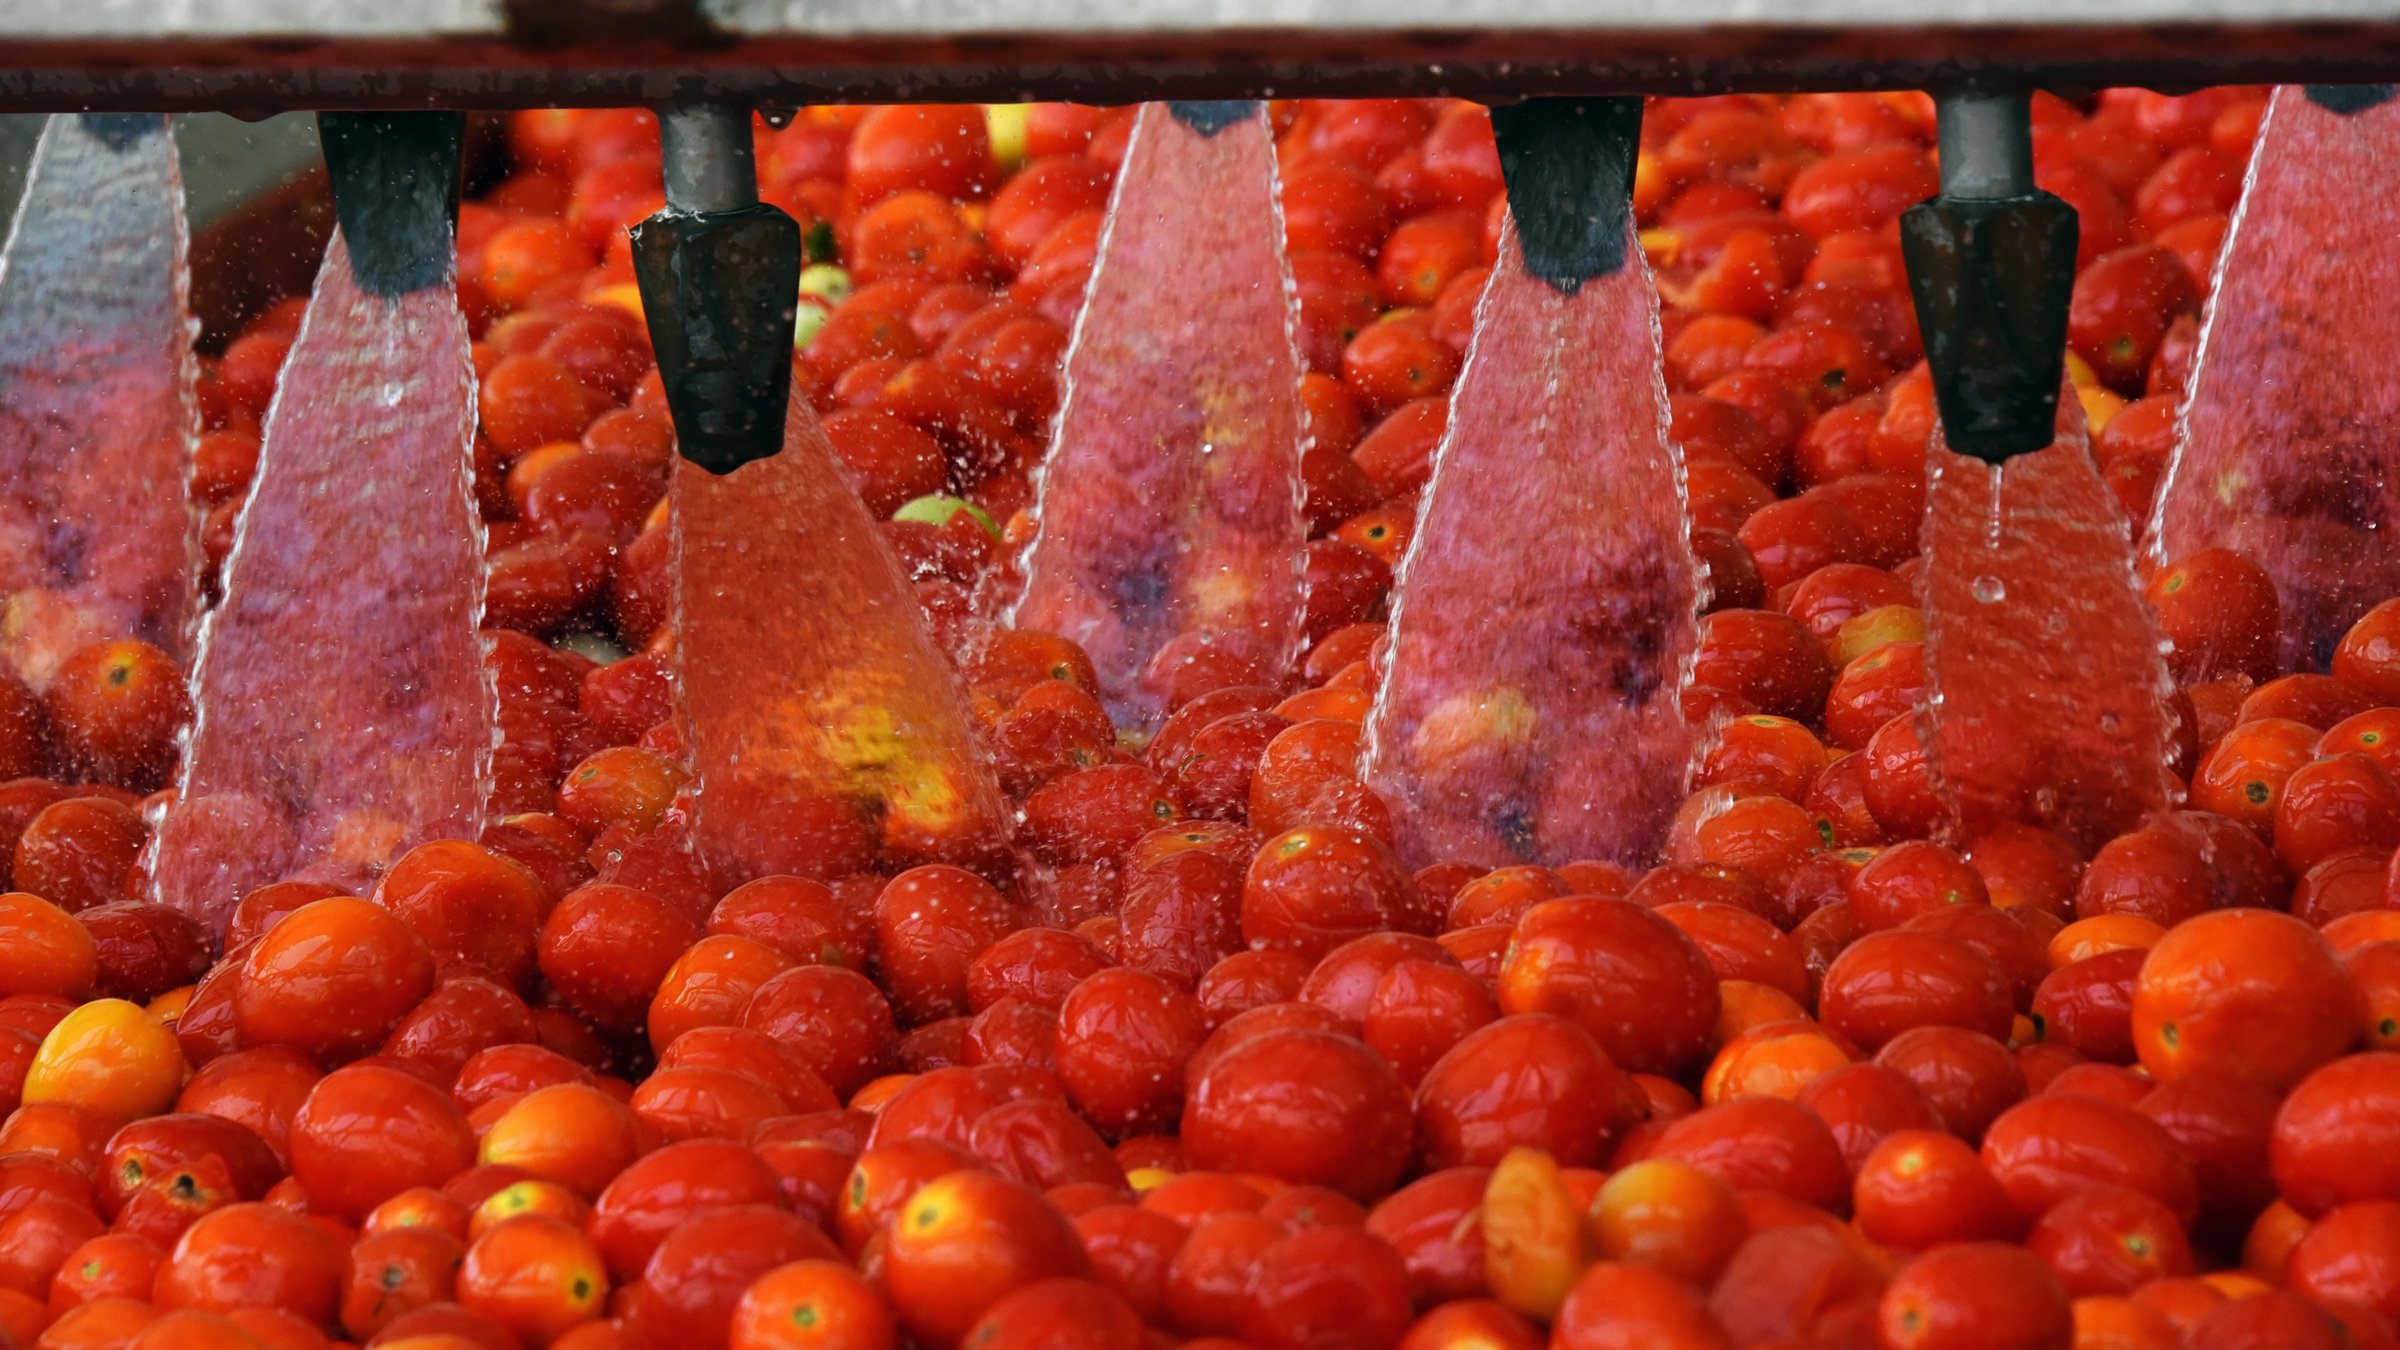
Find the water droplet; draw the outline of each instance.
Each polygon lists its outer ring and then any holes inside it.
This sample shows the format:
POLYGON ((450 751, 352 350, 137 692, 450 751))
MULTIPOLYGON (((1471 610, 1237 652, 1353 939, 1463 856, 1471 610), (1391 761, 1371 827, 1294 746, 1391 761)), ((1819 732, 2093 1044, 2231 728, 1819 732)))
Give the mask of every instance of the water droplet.
POLYGON ((1975 577, 1971 584, 1971 594, 1978 601, 1984 603, 1996 603, 2005 599, 2006 593, 2005 585, 1999 577, 1989 575, 1975 577))
POLYGON ((387 407, 398 405, 405 393, 405 385, 399 381, 388 381, 379 390, 381 403, 387 407))

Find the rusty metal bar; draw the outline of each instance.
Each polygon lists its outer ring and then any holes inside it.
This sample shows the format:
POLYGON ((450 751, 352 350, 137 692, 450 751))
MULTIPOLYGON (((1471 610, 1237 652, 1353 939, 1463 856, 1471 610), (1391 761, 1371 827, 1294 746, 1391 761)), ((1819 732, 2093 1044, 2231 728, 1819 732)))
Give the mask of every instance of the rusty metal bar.
POLYGON ((771 104, 834 100, 1139 99, 1445 93, 1473 96, 1985 85, 2076 89, 2125 82, 2174 87, 2224 82, 2400 80, 2400 0, 1947 0, 1522 0, 1481 8, 1443 0, 96 0, 0 0, 0 112, 79 109, 264 111, 377 107, 671 104, 704 98, 771 104))

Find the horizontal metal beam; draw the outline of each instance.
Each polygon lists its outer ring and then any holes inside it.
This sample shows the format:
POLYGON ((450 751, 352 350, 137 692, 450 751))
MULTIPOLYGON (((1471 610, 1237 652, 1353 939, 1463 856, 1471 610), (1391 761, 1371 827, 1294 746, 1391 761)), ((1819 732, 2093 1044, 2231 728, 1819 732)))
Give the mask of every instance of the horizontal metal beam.
POLYGON ((760 103, 1068 98, 1101 103, 1170 98, 1449 93, 1489 98, 1526 94, 2036 85, 2070 90, 2123 82, 2175 87, 2230 82, 2387 82, 2400 80, 2400 0, 1508 0, 1505 6, 1446 0, 0 0, 0 110, 229 110, 650 104, 722 97, 760 103))

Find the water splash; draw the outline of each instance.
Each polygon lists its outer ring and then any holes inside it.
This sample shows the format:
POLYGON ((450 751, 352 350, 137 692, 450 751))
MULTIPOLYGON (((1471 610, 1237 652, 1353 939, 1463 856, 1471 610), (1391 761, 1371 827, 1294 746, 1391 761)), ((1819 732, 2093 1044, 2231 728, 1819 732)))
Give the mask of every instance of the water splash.
POLYGON ((1528 273, 1512 220, 1478 309, 1476 331, 1397 588, 1389 665, 1368 725, 1367 780, 1393 806, 1412 866, 1446 858, 1486 865, 1602 858, 1633 864, 1652 862, 1684 789, 1696 737, 1678 707, 1697 642, 1698 571, 1686 534, 1682 460, 1667 434, 1655 290, 1636 248, 1627 267, 1587 282, 1570 298, 1528 273))
POLYGON ((769 872, 824 874, 935 859, 961 861, 987 856, 1006 836, 1004 806, 954 674, 935 646, 905 577, 840 466, 804 396, 791 399, 782 452, 719 476, 679 459, 671 488, 678 708, 695 775, 689 802, 690 840, 720 889, 769 872))
POLYGON ((158 896, 219 929, 243 892, 295 874, 361 889, 396 854, 428 838, 476 836, 488 802, 497 710, 481 637, 484 536, 471 493, 475 398, 467 330, 447 274, 438 285, 391 299, 362 291, 337 231, 267 415, 258 475, 225 567, 224 600, 202 625, 194 684, 196 717, 185 751, 183 786, 151 845, 158 896))
POLYGON ((1104 698, 1120 727, 1155 729, 1175 666, 1208 647, 1262 683, 1283 683, 1302 649, 1306 529, 1299 468, 1304 441, 1294 292, 1286 269, 1273 143, 1261 105, 1206 135, 1158 103, 1138 114, 1067 360, 1053 446, 1039 484, 1039 532, 1025 560, 1026 583, 1010 622, 1075 639, 1095 661, 1104 698))
POLYGON ((2081 406, 2070 388, 2060 402, 2059 433, 2054 445, 1995 466, 1950 451, 1938 432, 1930 454, 1922 584, 1927 616, 1925 661, 1930 700, 1919 716, 1933 779, 1955 839, 1971 840, 1995 824, 2014 821, 2050 826, 2090 846, 2172 803, 2170 681, 2152 618, 2140 597, 2129 528, 2091 458, 2081 406))
POLYGON ((161 116, 94 117, 51 117, 38 144, 0 269, 0 536, 0 656, 18 676, 41 688, 67 655, 93 641, 132 636, 152 643, 180 660, 189 655, 199 561, 195 520, 184 489, 196 427, 192 324, 186 310, 186 229, 174 138, 161 116))
POLYGON ((2280 658, 2285 669, 2322 665, 2340 636, 2368 607, 2400 590, 2400 551, 2385 542, 2400 525, 2400 356, 2390 336, 2400 307, 2400 256, 2389 220, 2391 199, 2400 189, 2400 100, 2343 115, 2318 105, 2298 86, 2277 89, 2256 140, 2247 185, 2223 244, 2180 423, 2179 446, 2164 476, 2143 549, 2161 564, 2214 545, 2243 551, 2270 574, 2281 597, 2280 658))

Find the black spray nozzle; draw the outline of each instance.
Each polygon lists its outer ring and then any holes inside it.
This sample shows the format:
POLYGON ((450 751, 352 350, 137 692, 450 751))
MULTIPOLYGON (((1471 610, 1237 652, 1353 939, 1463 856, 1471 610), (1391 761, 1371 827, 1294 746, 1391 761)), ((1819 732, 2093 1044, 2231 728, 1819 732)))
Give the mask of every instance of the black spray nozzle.
POLYGON ((648 328, 682 457, 714 473, 725 473, 781 451, 788 408, 801 252, 800 230, 789 214, 758 201, 748 110, 712 105, 669 110, 661 116, 667 207, 632 230, 634 263, 648 328))
POLYGON ((453 112, 319 113, 318 125, 338 218, 358 283, 369 293, 389 297, 451 284, 454 262, 453 233, 458 208, 465 115, 453 112))
POLYGON ((1623 266, 1632 245, 1632 189, 1643 104, 1639 97, 1539 98, 1494 107, 1491 113, 1510 210, 1528 272, 1565 294, 1573 295, 1584 282, 1611 274, 1623 266))
POLYGON ((2029 99, 2023 95, 1961 93, 1938 99, 1942 186, 1941 195, 1907 210, 1901 221, 1903 253, 1946 439, 1952 449, 1995 463, 2054 442, 2078 233, 2074 208, 2033 184, 2029 99))
POLYGON ((1260 106, 1257 102, 1246 100, 1226 100, 1222 101, 1171 101, 1168 109, 1174 118, 1204 137, 1209 137, 1253 115, 1260 106))
POLYGON ((2304 87, 2305 98, 2319 107, 2338 114, 2350 115, 2366 111, 2388 102, 2400 87, 2389 84, 2365 85, 2310 85, 2304 87))
POLYGON ((168 128, 168 119, 164 114, 148 113, 83 113, 76 116, 81 129, 112 150, 121 152, 131 148, 150 136, 164 133, 168 128))

